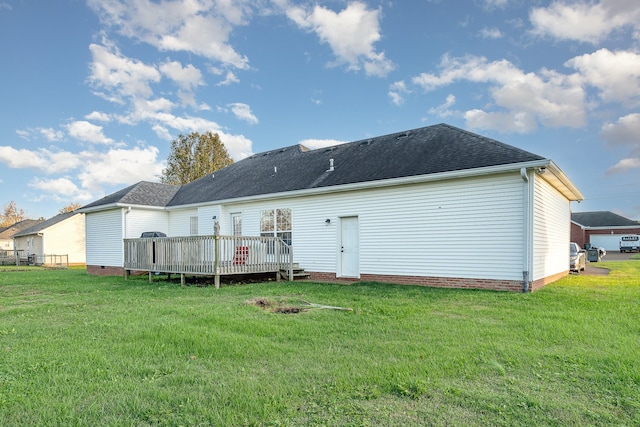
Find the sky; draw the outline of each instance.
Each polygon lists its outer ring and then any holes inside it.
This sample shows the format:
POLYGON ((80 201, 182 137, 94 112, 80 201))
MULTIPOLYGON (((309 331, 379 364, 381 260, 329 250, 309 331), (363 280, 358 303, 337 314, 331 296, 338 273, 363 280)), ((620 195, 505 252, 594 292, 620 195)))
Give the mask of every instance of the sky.
POLYGON ((640 221, 640 2, 636 0, 529 1, 521 0, 345 0, 55 0, 0 0, 0 208, 12 201, 31 218, 50 218, 72 202, 84 205, 139 181, 159 181, 173 138, 195 132, 216 132, 235 161, 271 149, 300 144, 316 148, 442 123, 472 131, 553 160, 584 195, 584 201, 570 204, 573 212, 609 211, 640 221))

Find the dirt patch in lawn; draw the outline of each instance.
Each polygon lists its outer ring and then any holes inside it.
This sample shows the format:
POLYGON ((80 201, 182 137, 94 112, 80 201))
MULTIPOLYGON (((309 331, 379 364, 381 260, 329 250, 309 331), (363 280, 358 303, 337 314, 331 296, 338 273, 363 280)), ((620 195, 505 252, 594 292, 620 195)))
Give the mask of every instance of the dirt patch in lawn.
POLYGON ((308 311, 311 309, 325 309, 345 311, 353 311, 352 308, 334 306, 312 303, 299 298, 293 298, 281 297, 277 299, 274 299, 262 297, 257 297, 245 301, 243 305, 250 305, 255 306, 267 311, 284 314, 295 314, 308 311))
POLYGON ((274 313, 289 314, 296 314, 308 310, 303 307, 299 306, 292 305, 289 301, 281 300, 275 300, 263 297, 257 297, 245 301, 244 304, 258 307, 266 311, 269 311, 274 313))

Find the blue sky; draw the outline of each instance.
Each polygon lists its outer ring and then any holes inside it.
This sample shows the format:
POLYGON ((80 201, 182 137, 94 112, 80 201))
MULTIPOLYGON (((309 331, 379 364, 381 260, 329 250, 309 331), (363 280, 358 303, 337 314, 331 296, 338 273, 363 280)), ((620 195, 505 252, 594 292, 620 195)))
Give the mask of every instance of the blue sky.
POLYGON ((32 218, 51 217, 70 202, 85 204, 141 180, 158 180, 174 137, 194 131, 216 131, 235 160, 270 149, 301 143, 313 148, 445 122, 547 157, 557 163, 586 197, 582 203, 571 205, 574 212, 609 210, 632 219, 640 219, 640 4, 637 0, 543 1, 503 0, 423 1, 163 0, 0 0, 0 206, 13 201, 32 218))

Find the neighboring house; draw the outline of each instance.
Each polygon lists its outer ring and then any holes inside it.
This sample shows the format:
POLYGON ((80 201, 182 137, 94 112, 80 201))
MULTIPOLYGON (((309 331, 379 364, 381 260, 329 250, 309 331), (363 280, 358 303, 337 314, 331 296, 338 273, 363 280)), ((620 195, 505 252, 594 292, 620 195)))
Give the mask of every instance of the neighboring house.
POLYGON ((569 274, 570 203, 584 197, 553 161, 509 145, 444 124, 313 150, 300 145, 285 147, 254 155, 181 187, 141 182, 80 208, 86 215, 87 239, 87 269, 90 274, 123 274, 123 238, 138 238, 143 231, 159 231, 171 236, 209 235, 214 233, 214 220, 219 223, 221 235, 275 236, 292 245, 294 260, 317 280, 342 278, 418 285, 531 291, 569 274))
POLYGON ((18 222, 8 227, 0 228, 0 251, 14 251, 14 235, 39 223, 44 220, 36 220, 26 219, 18 222))
POLYGON ((640 223, 608 211, 597 211, 595 212, 575 212, 571 214, 571 240, 583 247, 588 243, 596 247, 602 247, 609 251, 619 251, 619 246, 620 238, 625 235, 633 234, 640 235, 640 223))
POLYGON ((69 265, 84 265, 86 261, 85 238, 85 223, 84 214, 77 212, 67 212, 38 223, 15 234, 14 239, 16 249, 21 250, 21 257, 27 257, 34 256, 37 264, 56 263, 50 256, 57 255, 67 255, 69 265))

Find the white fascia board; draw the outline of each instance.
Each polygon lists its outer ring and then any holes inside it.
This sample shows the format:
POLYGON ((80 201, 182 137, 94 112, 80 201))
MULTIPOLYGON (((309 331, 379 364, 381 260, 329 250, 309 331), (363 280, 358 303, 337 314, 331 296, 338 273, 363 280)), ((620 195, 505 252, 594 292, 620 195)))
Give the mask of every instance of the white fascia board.
POLYGON ((78 209, 76 212, 87 213, 110 210, 117 209, 130 209, 150 210, 163 211, 167 209, 162 206, 156 206, 142 205, 119 203, 112 203, 110 204, 102 205, 88 208, 78 209))
POLYGON ((323 194, 340 193, 350 191, 360 190, 439 181, 453 179, 496 174, 508 172, 519 172, 521 168, 529 168, 546 167, 550 164, 550 160, 539 160, 541 161, 519 163, 487 167, 414 176, 390 179, 348 184, 291 191, 287 192, 273 193, 229 199, 208 201, 185 205, 171 206, 165 209, 172 210, 191 208, 195 208, 214 204, 221 205, 232 203, 239 203, 268 200, 273 199, 282 199, 323 194))
POLYGON ((540 174, 541 177, 555 188, 571 201, 580 201, 584 200, 584 196, 582 194, 566 175, 553 161, 549 160, 547 167, 547 173, 540 174))
POLYGON ((639 225, 619 226, 600 226, 596 227, 586 226, 582 226, 583 229, 588 230, 624 230, 637 228, 638 229, 638 233, 640 233, 640 223, 639 225))

